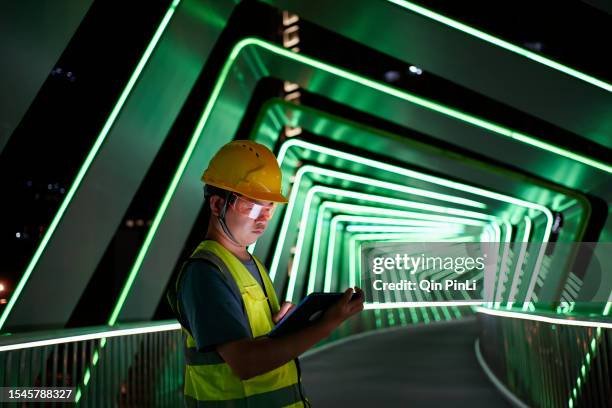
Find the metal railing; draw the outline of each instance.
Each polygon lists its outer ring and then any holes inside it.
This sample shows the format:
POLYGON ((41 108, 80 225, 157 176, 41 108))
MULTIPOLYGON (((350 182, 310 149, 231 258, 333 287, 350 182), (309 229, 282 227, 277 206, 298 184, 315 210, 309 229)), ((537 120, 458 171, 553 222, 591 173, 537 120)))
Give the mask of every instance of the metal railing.
POLYGON ((608 327, 598 327, 597 321, 593 319, 593 327, 587 327, 564 324, 555 324, 534 320, 497 316, 478 313, 481 331, 480 338, 480 350, 489 369, 506 388, 527 405, 535 407, 612 407, 612 330, 608 327))
MULTIPOLYGON (((182 405, 183 361, 181 333, 175 321, 124 325, 110 328, 105 326, 89 328, 69 329, 59 331, 30 333, 4 336, 0 338, 0 376, 3 387, 74 387, 77 406, 87 407, 174 407, 182 405)), ((56 406, 51 402, 47 406, 56 406)))

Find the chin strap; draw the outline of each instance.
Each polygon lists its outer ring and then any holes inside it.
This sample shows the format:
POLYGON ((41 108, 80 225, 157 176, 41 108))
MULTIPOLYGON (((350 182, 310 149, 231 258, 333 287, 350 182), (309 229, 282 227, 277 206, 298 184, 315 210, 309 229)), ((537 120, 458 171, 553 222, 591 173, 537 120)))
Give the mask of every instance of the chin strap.
POLYGON ((236 244, 240 246, 244 246, 238 242, 230 231, 225 221, 225 216, 230 197, 232 193, 231 192, 227 192, 225 197, 225 201, 222 210, 220 214, 217 218, 223 230, 230 240, 234 242, 236 244))

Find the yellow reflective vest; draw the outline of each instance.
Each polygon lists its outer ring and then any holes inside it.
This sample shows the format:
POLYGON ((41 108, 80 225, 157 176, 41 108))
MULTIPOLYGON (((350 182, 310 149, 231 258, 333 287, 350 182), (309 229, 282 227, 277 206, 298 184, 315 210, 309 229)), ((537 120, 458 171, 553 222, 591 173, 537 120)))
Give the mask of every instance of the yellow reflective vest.
MULTIPOLYGON (((273 370, 246 380, 240 379, 224 361, 216 350, 207 352, 198 351, 194 338, 181 322, 184 340, 185 370, 184 396, 187 406, 202 407, 271 407, 304 407, 303 390, 301 384, 297 359, 289 362, 273 370)), ((273 285, 265 269, 258 259, 253 256, 263 281, 265 292, 240 260, 218 242, 211 240, 204 240, 193 253, 191 259, 203 259, 217 266, 230 285, 240 293, 253 338, 266 335, 274 326, 271 316, 279 311, 279 305, 273 285)), ((178 300, 175 296, 175 310, 180 320, 181 313, 178 300)), ((178 292, 182 271, 177 278, 174 290, 178 292)))

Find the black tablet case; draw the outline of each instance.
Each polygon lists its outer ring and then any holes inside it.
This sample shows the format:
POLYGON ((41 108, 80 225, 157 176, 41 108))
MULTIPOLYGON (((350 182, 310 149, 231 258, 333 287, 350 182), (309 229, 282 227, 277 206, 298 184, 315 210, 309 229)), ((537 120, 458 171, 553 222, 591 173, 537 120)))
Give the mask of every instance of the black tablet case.
POLYGON ((309 295, 305 298, 290 312, 282 319, 268 335, 271 337, 279 337, 299 330, 309 326, 315 322, 322 316, 323 312, 336 302, 343 296, 343 292, 334 292, 330 293, 314 292, 309 295))

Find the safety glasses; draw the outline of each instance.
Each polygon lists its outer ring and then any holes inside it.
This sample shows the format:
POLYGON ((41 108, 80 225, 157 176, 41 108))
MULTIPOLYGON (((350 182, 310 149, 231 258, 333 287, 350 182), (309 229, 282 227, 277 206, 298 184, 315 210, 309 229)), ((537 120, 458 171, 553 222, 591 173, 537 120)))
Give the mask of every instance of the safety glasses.
POLYGON ((276 207, 276 203, 268 204, 264 205, 254 202, 247 198, 233 194, 232 193, 233 199, 229 201, 232 208, 240 214, 248 217, 252 219, 257 219, 261 217, 266 219, 270 219, 273 215, 274 211, 276 207))

